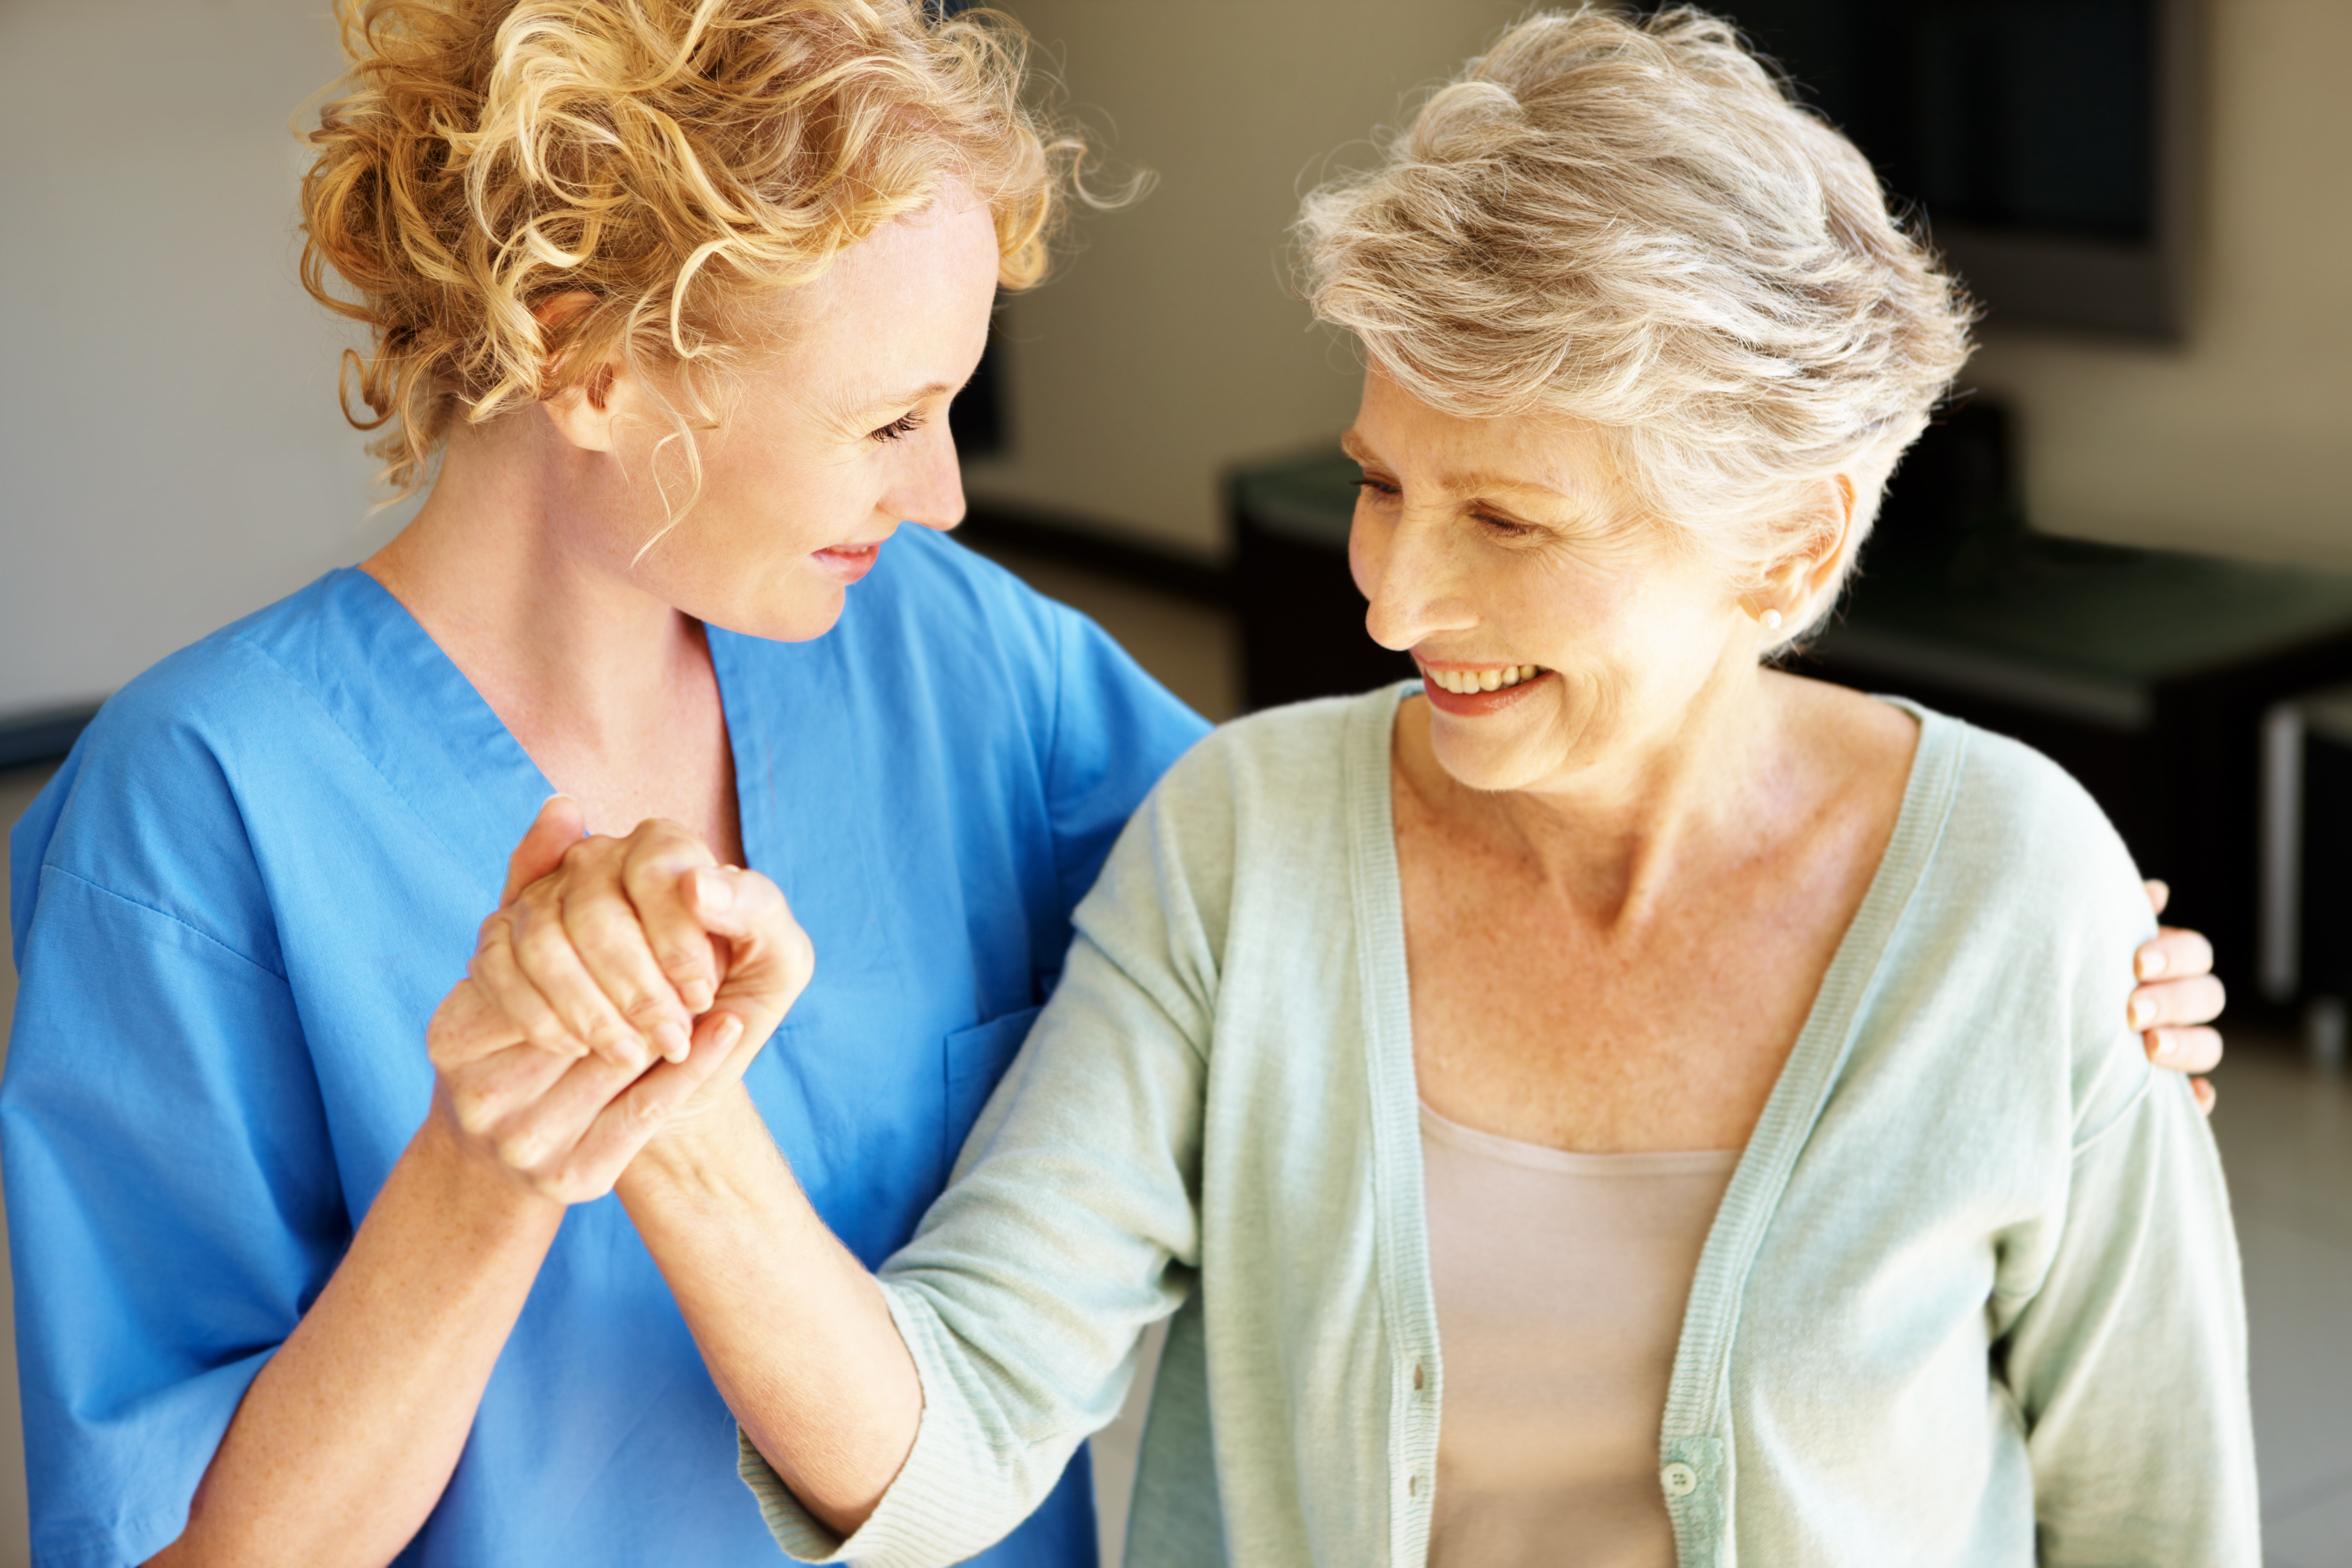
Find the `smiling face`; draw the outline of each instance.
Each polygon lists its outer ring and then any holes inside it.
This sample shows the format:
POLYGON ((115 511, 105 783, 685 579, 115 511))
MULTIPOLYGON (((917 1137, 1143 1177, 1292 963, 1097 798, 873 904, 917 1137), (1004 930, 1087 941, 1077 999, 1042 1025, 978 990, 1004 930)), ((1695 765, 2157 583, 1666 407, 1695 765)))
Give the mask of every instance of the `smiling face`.
POLYGON ((903 521, 946 530, 960 521, 965 509, 947 407, 977 364, 984 345, 1000 262, 995 233, 987 209, 971 199, 946 199, 847 249, 819 280, 761 307, 761 336, 777 344, 741 371, 723 428, 699 436, 704 481, 691 510, 649 550, 637 553, 666 521, 660 481, 682 495, 685 471, 674 455, 656 452, 669 426, 645 406, 615 424, 617 483, 600 534, 603 552, 643 588, 699 620, 762 637, 801 641, 827 632, 841 614, 845 590, 873 566, 879 548, 903 521))
POLYGON ((1369 602, 1367 628, 1382 646, 1412 653, 1427 679, 1432 744, 1445 772, 1470 787, 1491 791, 1567 787, 1592 770, 1633 764, 1681 732, 1693 706, 1733 691, 1755 672, 1759 626, 1739 592, 1640 511, 1617 475, 1610 447, 1591 427, 1547 416, 1465 419, 1421 404, 1374 370, 1345 445, 1365 471, 1350 538, 1350 569, 1369 602))

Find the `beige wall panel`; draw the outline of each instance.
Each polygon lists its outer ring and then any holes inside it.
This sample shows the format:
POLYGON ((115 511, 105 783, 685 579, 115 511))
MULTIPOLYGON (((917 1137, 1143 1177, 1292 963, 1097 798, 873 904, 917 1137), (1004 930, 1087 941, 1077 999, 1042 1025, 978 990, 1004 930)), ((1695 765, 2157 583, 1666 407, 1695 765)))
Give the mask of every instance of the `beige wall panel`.
MULTIPOLYGON (((1010 0, 1063 68, 1071 102, 1112 129, 1115 154, 1159 172, 1160 186, 1132 210, 1081 218, 1078 252, 1055 281, 1011 309, 1014 453, 971 468, 975 496, 1057 510, 1167 542, 1213 550, 1222 542, 1214 477, 1231 460, 1328 437, 1346 423, 1355 395, 1354 351, 1313 329, 1283 286, 1282 234, 1301 194, 1331 169, 1363 161, 1373 127, 1394 122, 1412 90, 1443 78, 1523 7, 1481 0, 1010 0)), ((2352 437, 2352 94, 2342 90, 2341 61, 2352 56, 2352 6, 2344 0, 2210 0, 2206 222, 2191 333, 2170 348, 2026 331, 1994 332, 1969 378, 2018 408, 2030 508, 2053 531, 2352 567, 2352 508, 2339 477, 2352 437)))
POLYGON ((369 514, 371 461, 337 411, 334 378, 346 333, 303 293, 296 279, 296 191, 307 153, 288 121, 343 63, 325 0, 0 0, 0 714, 101 696, 165 654, 372 550, 404 514, 369 514))
POLYGON ((1972 379, 2013 402, 2021 416, 2030 511, 2039 524, 2056 532, 2352 567, 2352 496, 2343 474, 2352 450, 2352 90, 2345 89, 2344 62, 2352 57, 2352 6, 2342 0, 2210 0, 2207 185, 2200 275, 2188 341, 2174 348, 2127 346, 2052 335, 1995 334, 1979 358, 1972 379))
POLYGON ((1215 475, 1230 460, 1334 436, 1352 414, 1357 385, 1353 348, 1317 330, 1285 287, 1284 233, 1303 192, 1346 162, 1369 162, 1371 129, 1393 122, 1412 89, 1442 79, 1525 6, 1502 0, 1012 0, 1009 5, 1061 68, 1069 106, 1103 129, 1117 161, 1154 170, 1159 186, 1129 211, 1081 216, 1074 235, 1080 247, 1051 283, 1011 307, 1008 354, 1015 449, 1008 459, 971 466, 973 495, 1072 512, 1176 545, 1214 550, 1222 543, 1215 475))

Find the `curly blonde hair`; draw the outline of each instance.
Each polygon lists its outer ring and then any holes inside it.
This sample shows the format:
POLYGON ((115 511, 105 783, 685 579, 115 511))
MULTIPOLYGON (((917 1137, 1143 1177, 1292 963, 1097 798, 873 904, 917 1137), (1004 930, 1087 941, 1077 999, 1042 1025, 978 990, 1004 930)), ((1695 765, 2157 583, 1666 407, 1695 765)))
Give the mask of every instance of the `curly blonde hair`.
POLYGON ((739 305, 755 294, 814 280, 844 248, 930 202, 946 180, 962 180, 988 204, 995 224, 1003 286, 1024 288, 1041 278, 1079 143, 1043 124, 1021 101, 1026 41, 1015 24, 987 12, 935 21, 918 0, 336 0, 350 69, 308 139, 318 153, 302 184, 302 282, 315 299, 371 331, 370 352, 345 353, 342 407, 354 426, 385 432, 369 446, 394 500, 416 489, 456 415, 478 423, 562 391, 607 360, 668 372, 658 383, 693 496, 701 474, 693 432, 717 426, 730 372, 748 345, 739 305), (584 309, 545 309, 569 295, 585 296, 584 309), (352 409, 351 382, 372 415, 352 409))
MULTIPOLYGON (((1310 195, 1298 223, 1304 291, 1320 317, 1354 331, 1376 365, 1422 402, 1468 417, 1554 411, 1601 428, 1641 507, 1749 585, 1819 518, 1806 493, 1840 472, 1857 479, 1857 546, 1900 453, 1916 437, 1968 355, 1971 310, 1925 246, 1893 218, 1874 172, 1850 141, 1801 105, 1724 21, 1683 6, 1633 23, 1589 5, 1522 21, 1429 100, 1374 167, 1310 195)), ((1814 623, 1834 605, 1827 593, 1805 619, 1814 623)))

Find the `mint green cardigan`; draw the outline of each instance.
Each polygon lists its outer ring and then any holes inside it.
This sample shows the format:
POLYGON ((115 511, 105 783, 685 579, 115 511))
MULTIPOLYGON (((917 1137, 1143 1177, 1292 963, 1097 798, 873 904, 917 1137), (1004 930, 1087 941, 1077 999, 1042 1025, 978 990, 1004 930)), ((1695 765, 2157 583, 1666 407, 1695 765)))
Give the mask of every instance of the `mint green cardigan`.
MULTIPOLYGON (((2239 1267, 2221 1168, 2184 1081, 2151 1071, 2124 1020, 2131 951, 2152 929, 2131 859, 2096 807, 2058 767, 2017 743, 1916 709, 1923 731, 1894 837, 1731 1182, 1696 1273, 1664 1414, 1659 1472, 1685 1568, 2260 1563, 2239 1267)), ((1445 1369, 1433 1305, 1390 779, 1391 726, 1405 687, 1270 712, 1223 728, 1179 763, 1129 827, 1086 902, 1066 975, 964 1149, 954 1183, 883 1274, 891 1310, 920 1369, 926 1405, 913 1451, 870 1521, 845 1543, 815 1523, 748 1445, 742 1467, 781 1544, 800 1556, 887 1566, 951 1563, 996 1540, 1043 1498, 1079 1443, 1119 1409, 1146 1325, 1173 1314, 1141 1453, 1126 1560, 1132 1568, 1420 1565, 1425 1559, 1445 1369)))

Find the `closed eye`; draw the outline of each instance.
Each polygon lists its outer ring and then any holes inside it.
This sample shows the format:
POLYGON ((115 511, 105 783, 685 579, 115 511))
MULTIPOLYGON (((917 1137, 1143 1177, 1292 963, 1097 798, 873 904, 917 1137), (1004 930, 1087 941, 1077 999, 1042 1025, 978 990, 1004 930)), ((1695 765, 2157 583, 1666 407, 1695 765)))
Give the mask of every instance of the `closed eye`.
MULTIPOLYGON (((1506 539, 1520 539, 1533 536, 1540 531, 1538 528, 1481 510, 1474 510, 1471 514, 1491 536, 1506 539)), ((1401 485, 1366 474, 1352 482, 1362 493, 1385 499, 1391 499, 1401 495, 1401 485)))
POLYGON ((1485 512, 1473 512, 1474 517, 1486 527, 1488 532, 1496 537, 1516 539, 1532 535, 1538 531, 1528 525, 1517 522, 1485 512))
POLYGON ((887 425, 867 433, 870 439, 882 443, 893 442, 903 438, 922 427, 926 421, 919 409, 910 411, 887 425))

